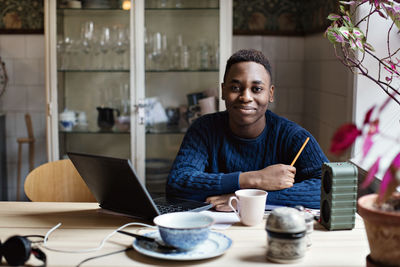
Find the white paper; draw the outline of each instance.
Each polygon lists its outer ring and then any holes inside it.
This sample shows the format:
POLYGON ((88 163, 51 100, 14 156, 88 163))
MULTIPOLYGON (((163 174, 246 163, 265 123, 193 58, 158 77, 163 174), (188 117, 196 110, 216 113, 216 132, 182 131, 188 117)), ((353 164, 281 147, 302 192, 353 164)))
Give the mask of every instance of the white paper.
POLYGON ((228 228, 233 224, 240 222, 240 220, 234 212, 222 212, 212 211, 206 210, 208 211, 201 211, 201 213, 205 214, 213 218, 215 221, 214 225, 210 228, 217 230, 223 230, 228 228))

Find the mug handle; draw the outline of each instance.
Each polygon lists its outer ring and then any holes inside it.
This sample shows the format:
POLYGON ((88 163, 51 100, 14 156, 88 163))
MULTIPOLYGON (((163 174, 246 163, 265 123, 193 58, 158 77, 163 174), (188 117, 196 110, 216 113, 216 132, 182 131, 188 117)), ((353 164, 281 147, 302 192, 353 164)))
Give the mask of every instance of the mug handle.
POLYGON ((239 201, 237 197, 235 196, 231 196, 229 199, 228 204, 231 209, 232 209, 239 219, 240 219, 239 213, 238 212, 232 205, 232 201, 235 200, 237 203, 238 210, 239 210, 239 201))

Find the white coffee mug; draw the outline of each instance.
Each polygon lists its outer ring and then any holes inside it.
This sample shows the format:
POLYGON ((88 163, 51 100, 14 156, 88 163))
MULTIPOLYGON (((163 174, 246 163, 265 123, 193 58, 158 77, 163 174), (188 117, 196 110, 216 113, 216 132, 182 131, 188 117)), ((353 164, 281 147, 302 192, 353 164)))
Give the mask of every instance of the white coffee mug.
POLYGON ((250 226, 256 225, 262 222, 264 214, 266 201, 268 192, 257 189, 242 189, 236 191, 235 196, 231 196, 228 203, 230 207, 236 214, 240 220, 242 224, 250 226), (232 205, 232 201, 236 199, 237 205, 237 211, 232 205))

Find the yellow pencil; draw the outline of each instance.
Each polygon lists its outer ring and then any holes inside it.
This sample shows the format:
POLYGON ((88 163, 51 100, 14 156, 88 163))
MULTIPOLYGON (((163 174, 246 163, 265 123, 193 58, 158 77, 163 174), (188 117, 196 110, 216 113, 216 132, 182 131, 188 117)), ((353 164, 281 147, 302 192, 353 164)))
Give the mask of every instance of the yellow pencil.
POLYGON ((291 166, 293 166, 300 155, 308 142, 309 141, 309 137, 307 137, 307 138, 298 152, 296 156, 293 161, 292 160, 291 166))

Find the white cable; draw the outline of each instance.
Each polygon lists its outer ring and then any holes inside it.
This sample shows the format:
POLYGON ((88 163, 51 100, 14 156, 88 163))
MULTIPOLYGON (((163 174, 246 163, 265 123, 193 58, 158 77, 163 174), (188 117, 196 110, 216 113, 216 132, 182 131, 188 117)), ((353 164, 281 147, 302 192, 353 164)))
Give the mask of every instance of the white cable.
POLYGON ((103 239, 98 247, 94 248, 78 250, 65 250, 48 247, 47 240, 51 233, 61 226, 61 223, 59 223, 48 231, 45 236, 44 241, 42 246, 47 249, 51 251, 57 252, 72 253, 84 253, 97 251, 101 249, 110 237, 111 238, 118 231, 128 226, 135 225, 153 228, 157 227, 141 223, 131 222, 133 223, 128 223, 124 225, 123 225, 109 234, 103 239))

